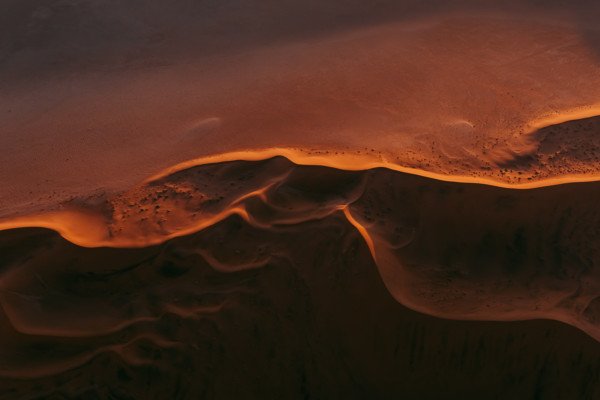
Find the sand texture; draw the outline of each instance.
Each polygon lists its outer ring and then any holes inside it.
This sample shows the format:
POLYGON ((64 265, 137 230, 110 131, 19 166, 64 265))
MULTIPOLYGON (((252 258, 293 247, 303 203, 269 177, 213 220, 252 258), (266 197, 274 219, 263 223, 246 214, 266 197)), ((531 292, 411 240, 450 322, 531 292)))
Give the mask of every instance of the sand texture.
POLYGON ((277 1, 203 0, 0 0, 0 399, 397 399, 599 399, 600 393, 600 1, 287 0, 277 1))

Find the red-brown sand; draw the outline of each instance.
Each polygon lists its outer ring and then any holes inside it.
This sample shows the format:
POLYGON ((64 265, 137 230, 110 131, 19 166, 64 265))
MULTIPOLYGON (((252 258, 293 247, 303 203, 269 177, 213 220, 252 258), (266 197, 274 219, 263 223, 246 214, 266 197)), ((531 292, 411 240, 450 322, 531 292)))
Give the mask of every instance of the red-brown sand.
POLYGON ((0 21, 0 347, 0 399, 55 398, 182 399, 203 398, 562 398, 593 399, 600 396, 600 91, 600 5, 595 2, 475 1, 320 1, 244 2, 174 1, 8 1, 0 21))

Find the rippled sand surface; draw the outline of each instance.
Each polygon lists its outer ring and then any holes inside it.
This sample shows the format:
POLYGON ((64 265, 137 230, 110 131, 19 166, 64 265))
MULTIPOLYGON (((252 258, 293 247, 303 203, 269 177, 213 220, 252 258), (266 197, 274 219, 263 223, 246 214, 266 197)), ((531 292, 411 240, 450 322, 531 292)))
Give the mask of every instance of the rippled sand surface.
POLYGON ((190 159, 231 153, 279 148, 346 156, 356 170, 375 162, 441 174, 488 179, 508 183, 524 183, 573 175, 581 179, 598 176, 598 145, 590 132, 597 132, 600 109, 600 38, 597 25, 598 5, 593 1, 569 4, 524 2, 454 2, 382 2, 380 8, 357 1, 307 2, 289 1, 271 5, 230 1, 217 3, 178 1, 169 6, 162 1, 121 3, 101 0, 85 4, 67 1, 13 2, 4 16, 0 100, 3 156, 1 206, 3 216, 33 210, 95 191, 122 191, 158 172, 190 159))

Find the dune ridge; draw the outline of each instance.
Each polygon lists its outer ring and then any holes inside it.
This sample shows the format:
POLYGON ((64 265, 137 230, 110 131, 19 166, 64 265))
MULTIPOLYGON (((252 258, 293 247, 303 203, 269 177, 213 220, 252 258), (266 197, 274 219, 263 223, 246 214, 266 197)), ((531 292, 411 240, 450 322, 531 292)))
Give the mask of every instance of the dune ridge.
MULTIPOLYGON (((470 175, 455 175, 406 166, 393 161, 386 160, 386 156, 378 152, 375 156, 367 151, 363 155, 355 153, 348 154, 332 150, 310 150, 298 148, 273 147, 264 149, 228 152, 187 160, 167 168, 151 176, 145 182, 151 182, 185 169, 206 164, 235 161, 259 161, 278 156, 284 157, 298 165, 313 165, 353 171, 381 168, 449 182, 481 184, 512 189, 529 189, 578 182, 590 182, 600 180, 600 173, 561 174, 553 177, 538 177, 527 182, 502 181, 496 177, 492 178, 470 175)), ((540 130, 557 126, 582 120, 600 117, 600 103, 587 106, 564 110, 541 116, 529 122, 521 136, 530 139, 540 130)))
MULTIPOLYGON (((259 160, 221 162, 176 169, 153 177, 130 191, 87 205, 84 199, 65 205, 65 210, 43 215, 5 221, 0 226, 4 230, 37 227, 53 229, 70 242, 82 247, 147 248, 214 228, 237 216, 253 228, 276 232, 287 229, 303 229, 304 224, 340 217, 361 235, 390 293, 402 304, 420 312, 444 318, 484 320, 520 320, 542 318, 555 319, 578 327, 600 341, 600 292, 596 262, 600 249, 600 217, 596 210, 600 195, 598 182, 576 183, 562 180, 527 190, 513 190, 477 181, 463 182, 444 181, 378 167, 367 170, 353 171, 313 165, 297 165, 293 159, 280 156, 260 160, 265 154, 249 153, 259 160)), ((236 271, 264 267, 265 261, 249 260, 231 270, 236 271)), ((212 264, 223 272, 228 268, 214 258, 212 264)), ((317 252, 318 243, 307 243, 307 248, 317 252)))
POLYGON ((0 400, 44 398, 176 399, 441 398, 600 399, 600 265, 600 2, 551 0, 425 0, 286 0, 278 2, 226 0, 136 0, 132 1, 8 0, 0 17, 0 149, 0 400))
POLYGON ((599 343, 569 325, 547 320, 512 322, 457 321, 441 319, 410 311, 393 299, 383 285, 365 242, 339 212, 325 219, 275 230, 255 228, 236 215, 206 230, 154 246, 135 249, 79 248, 46 229, 19 229, 0 232, 0 297, 1 343, 0 388, 4 399, 103 397, 156 399, 212 397, 261 398, 277 395, 283 398, 334 397, 341 392, 348 397, 436 399, 441 385, 451 397, 478 397, 494 392, 498 399, 526 394, 550 399, 569 398, 594 399, 598 392, 598 376, 585 371, 598 367, 599 343), (307 251, 309 243, 317 244, 315 251, 307 251), (271 372, 265 381, 264 370, 271 372))
MULTIPOLYGON (((371 154, 360 155, 324 150, 310 150, 294 148, 270 148, 261 150, 239 151, 208 156, 190 160, 174 165, 147 178, 140 186, 151 185, 155 182, 167 179, 172 175, 193 168, 223 163, 238 162, 258 162, 276 158, 283 158, 298 166, 313 166, 331 168, 339 170, 362 172, 375 169, 383 169, 451 183, 475 184, 508 189, 525 190, 577 183, 594 182, 600 180, 600 174, 568 174, 550 178, 541 178, 526 182, 509 182, 468 175, 453 175, 403 166, 388 161, 379 156, 380 161, 374 161, 371 154)), ((247 219, 250 218, 243 207, 237 207, 242 201, 254 196, 264 199, 264 193, 276 182, 271 182, 260 188, 242 195, 238 198, 230 201, 230 207, 221 213, 188 228, 148 241, 139 241, 113 238, 113 234, 102 228, 106 221, 96 207, 90 207, 83 202, 83 207, 67 203, 61 205, 62 210, 38 213, 32 212, 21 216, 0 218, 0 230, 35 227, 52 229, 71 242, 84 247, 114 246, 119 247, 136 247, 156 244, 174 237, 189 234, 206 228, 233 214, 237 214, 247 219)), ((541 129, 587 118, 600 116, 600 106, 589 106, 541 117, 531 122, 525 136, 530 135, 541 129)), ((346 209, 347 204, 338 206, 350 220, 354 220, 346 209)), ((355 220, 352 225, 358 225, 355 220)))

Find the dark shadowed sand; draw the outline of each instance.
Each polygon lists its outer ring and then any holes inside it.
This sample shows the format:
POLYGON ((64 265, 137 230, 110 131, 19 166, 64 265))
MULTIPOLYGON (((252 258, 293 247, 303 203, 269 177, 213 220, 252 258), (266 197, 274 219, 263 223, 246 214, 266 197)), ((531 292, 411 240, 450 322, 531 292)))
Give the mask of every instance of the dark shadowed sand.
POLYGON ((478 0, 284 1, 196 0, 2 0, 0 26, 0 399, 366 399, 600 399, 600 19, 599 1, 478 0))
POLYGON ((438 319, 414 312, 397 303, 385 288, 362 238, 340 215, 274 233, 253 228, 238 217, 232 217, 204 232, 172 240, 160 246, 140 249, 85 249, 72 245, 51 232, 31 228, 2 233, 3 252, 10 255, 11 267, 3 263, 2 366, 0 384, 3 399, 48 398, 188 399, 201 398, 400 398, 415 399, 468 398, 595 399, 599 394, 600 347, 596 341, 572 327, 553 321, 491 322, 463 322, 438 319))
POLYGON ((37 216, 38 220, 12 220, 25 226, 49 224, 69 241, 49 230, 15 227, 1 232, 1 286, 3 361, 0 384, 7 398, 60 395, 70 398, 96 393, 101 398, 323 398, 346 396, 353 398, 450 398, 594 398, 599 395, 600 325, 598 274, 600 185, 595 181, 521 190, 448 182, 382 169, 354 172, 314 166, 298 166, 281 157, 262 161, 209 164, 182 170, 111 198, 80 200, 67 211, 37 216))

